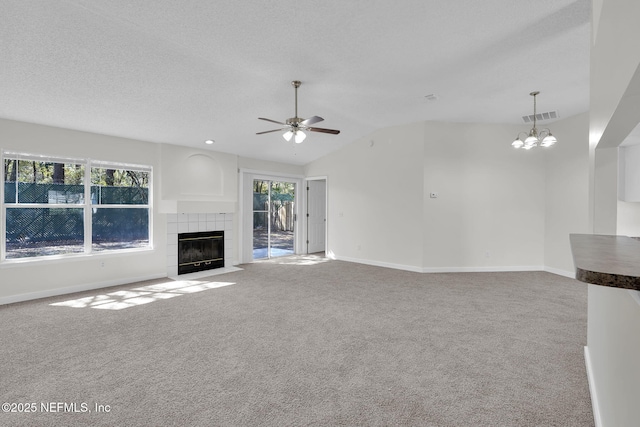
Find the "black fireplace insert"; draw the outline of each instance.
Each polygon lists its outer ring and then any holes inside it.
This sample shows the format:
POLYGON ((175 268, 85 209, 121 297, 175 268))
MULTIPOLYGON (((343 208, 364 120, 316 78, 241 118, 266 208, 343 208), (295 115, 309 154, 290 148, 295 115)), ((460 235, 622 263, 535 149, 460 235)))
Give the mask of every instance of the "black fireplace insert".
POLYGON ((209 231, 206 232, 182 233, 178 235, 178 274, 184 274, 224 267, 224 231, 209 231))

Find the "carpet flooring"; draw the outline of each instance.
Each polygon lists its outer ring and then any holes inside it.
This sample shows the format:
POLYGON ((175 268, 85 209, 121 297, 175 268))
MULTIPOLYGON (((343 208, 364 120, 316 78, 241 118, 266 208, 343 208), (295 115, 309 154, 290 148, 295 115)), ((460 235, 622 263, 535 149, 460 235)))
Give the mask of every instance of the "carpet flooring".
POLYGON ((3 406, 0 421, 2 426, 577 426, 594 426, 583 354, 586 343, 587 284, 544 272, 419 274, 307 256, 285 258, 244 265, 240 271, 189 281, 158 280, 4 306, 0 306, 0 378, 3 406))

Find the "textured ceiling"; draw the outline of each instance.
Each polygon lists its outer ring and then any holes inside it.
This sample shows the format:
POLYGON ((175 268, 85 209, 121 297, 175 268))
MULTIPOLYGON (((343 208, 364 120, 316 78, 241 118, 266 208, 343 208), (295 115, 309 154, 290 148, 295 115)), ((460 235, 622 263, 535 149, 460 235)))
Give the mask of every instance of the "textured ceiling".
POLYGON ((205 138, 217 141, 208 149, 246 156, 302 165, 380 128, 427 120, 462 122, 522 123, 522 116, 533 113, 530 92, 539 89, 538 112, 556 110, 562 119, 588 110, 590 21, 590 0, 401 0, 270 0, 224 1, 200 0, 0 0, 0 117, 162 143, 204 147, 205 138), (294 116, 294 94, 290 80, 302 80, 299 92, 299 117, 322 116, 325 120, 316 126, 342 130, 339 136, 311 133, 303 144, 286 143, 278 132, 259 136, 254 133, 279 127, 257 119, 261 116, 281 121, 294 116))

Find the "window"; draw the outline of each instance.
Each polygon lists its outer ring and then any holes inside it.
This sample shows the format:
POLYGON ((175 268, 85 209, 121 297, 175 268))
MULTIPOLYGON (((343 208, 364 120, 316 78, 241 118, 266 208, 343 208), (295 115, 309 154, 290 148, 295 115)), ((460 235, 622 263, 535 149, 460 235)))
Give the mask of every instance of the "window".
POLYGON ((3 159, 4 169, 2 176, 4 232, 2 259, 11 259, 109 251, 114 250, 150 247, 150 193, 151 167, 98 162, 82 159, 67 159, 12 153, 4 153, 3 159))
POLYGON ((91 196, 92 214, 91 218, 92 230, 92 251, 145 247, 149 247, 149 184, 150 172, 146 170, 127 168, 115 168, 111 165, 105 164, 98 165, 94 164, 91 169, 91 196))

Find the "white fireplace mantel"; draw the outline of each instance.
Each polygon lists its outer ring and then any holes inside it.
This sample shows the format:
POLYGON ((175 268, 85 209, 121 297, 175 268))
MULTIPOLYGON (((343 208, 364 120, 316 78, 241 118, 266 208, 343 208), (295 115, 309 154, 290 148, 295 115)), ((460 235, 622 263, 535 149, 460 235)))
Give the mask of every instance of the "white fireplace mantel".
POLYGON ((232 213, 237 212, 237 201, 198 201, 176 200, 160 200, 159 207, 159 212, 166 214, 189 213, 232 213))

